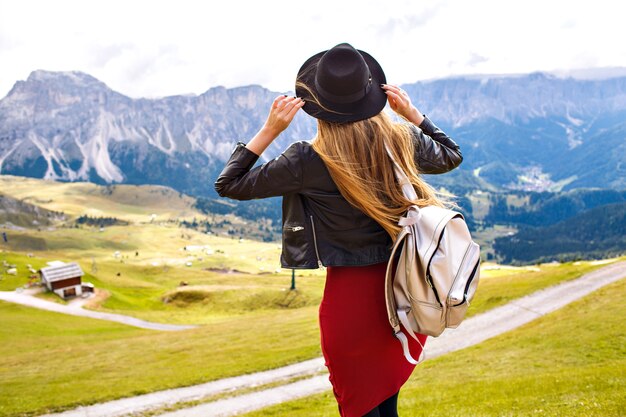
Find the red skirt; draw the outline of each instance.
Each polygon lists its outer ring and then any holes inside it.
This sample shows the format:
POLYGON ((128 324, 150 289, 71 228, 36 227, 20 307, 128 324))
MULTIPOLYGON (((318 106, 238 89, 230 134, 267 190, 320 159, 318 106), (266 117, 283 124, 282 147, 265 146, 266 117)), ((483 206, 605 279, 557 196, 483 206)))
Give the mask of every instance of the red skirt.
MULTIPOLYGON (((404 357, 400 342, 394 336, 388 320, 385 301, 384 286, 386 262, 374 265, 351 267, 328 267, 324 294, 319 311, 322 350, 341 417, 362 417, 386 399, 394 395, 409 378, 414 368, 404 357)), ((418 358, 421 353, 421 346, 409 336, 410 350, 414 358, 418 358)), ((426 335, 419 335, 420 341, 425 344, 426 335)))

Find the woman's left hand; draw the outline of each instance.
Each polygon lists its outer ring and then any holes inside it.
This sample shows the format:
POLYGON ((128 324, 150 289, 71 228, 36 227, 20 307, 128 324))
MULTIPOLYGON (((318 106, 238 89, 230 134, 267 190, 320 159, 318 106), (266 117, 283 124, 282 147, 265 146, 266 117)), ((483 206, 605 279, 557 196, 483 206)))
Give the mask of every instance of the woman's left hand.
POLYGON ((384 84, 381 86, 387 95, 389 104, 392 110, 418 127, 423 122, 424 118, 423 114, 413 105, 407 93, 397 86, 393 85, 384 84))

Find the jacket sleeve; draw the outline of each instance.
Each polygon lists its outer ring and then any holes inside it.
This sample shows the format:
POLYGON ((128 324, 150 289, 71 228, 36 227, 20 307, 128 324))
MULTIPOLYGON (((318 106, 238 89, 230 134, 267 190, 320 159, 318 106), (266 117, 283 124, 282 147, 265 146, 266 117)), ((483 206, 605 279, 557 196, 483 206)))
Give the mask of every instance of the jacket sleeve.
POLYGON ((299 191, 302 185, 302 168, 299 155, 300 147, 297 142, 293 144, 278 157, 260 166, 252 168, 259 157, 247 148, 244 143, 238 142, 230 158, 215 183, 215 189, 221 197, 227 197, 238 200, 246 200, 270 197, 288 194, 299 191))
POLYGON ((420 124, 419 129, 414 128, 415 148, 415 161, 419 171, 425 174, 438 174, 447 172, 452 170, 460 165, 463 159, 459 146, 430 120, 429 118, 425 117, 424 121, 420 124))

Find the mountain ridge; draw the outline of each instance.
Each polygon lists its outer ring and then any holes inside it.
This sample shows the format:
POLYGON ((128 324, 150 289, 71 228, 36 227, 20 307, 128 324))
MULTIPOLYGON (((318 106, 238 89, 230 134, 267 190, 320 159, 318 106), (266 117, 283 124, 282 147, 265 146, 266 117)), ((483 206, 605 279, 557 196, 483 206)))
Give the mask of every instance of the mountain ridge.
MULTIPOLYGON (((198 95, 175 95, 162 98, 131 98, 113 90, 91 75, 77 71, 57 72, 39 70, 32 72, 27 81, 17 81, 7 96, 0 100, 0 173, 4 173, 68 181, 87 180, 100 183, 162 184, 190 194, 214 196, 212 183, 237 141, 246 141, 263 125, 270 103, 278 94, 256 84, 233 88, 213 87, 198 95)), ((598 155, 603 146, 621 150, 624 146, 626 111, 626 75, 599 80, 579 80, 541 73, 517 76, 469 76, 417 82, 403 86, 416 104, 461 145, 466 160, 458 173, 468 185, 473 175, 497 187, 561 189, 581 187, 626 188, 626 158, 617 153, 588 167, 585 161, 588 154, 598 155), (568 166, 571 158, 576 159, 577 165, 568 166)), ((315 120, 299 113, 291 125, 267 150, 260 161, 275 157, 293 141, 313 138, 315 131, 315 120)), ((447 178, 435 177, 432 182, 444 186, 447 178)))

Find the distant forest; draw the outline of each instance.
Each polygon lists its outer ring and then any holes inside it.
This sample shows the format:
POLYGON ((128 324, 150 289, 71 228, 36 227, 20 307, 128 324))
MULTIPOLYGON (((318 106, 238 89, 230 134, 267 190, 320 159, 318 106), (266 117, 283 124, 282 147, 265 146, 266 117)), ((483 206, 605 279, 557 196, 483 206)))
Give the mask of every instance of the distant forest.
POLYGON ((601 189, 581 189, 572 191, 555 193, 551 192, 521 192, 499 193, 491 195, 489 212, 483 220, 484 225, 503 224, 539 226, 548 226, 577 215, 587 210, 604 205, 622 202, 626 202, 626 191, 621 191, 601 189), (508 196, 524 197, 528 198, 528 204, 518 207, 507 204, 508 196))
POLYGON ((626 203, 615 203, 594 208, 578 215, 550 226, 542 227, 525 227, 519 230, 517 234, 496 239, 494 247, 497 257, 505 263, 535 263, 553 261, 570 261, 574 260, 604 258, 622 255, 626 253, 626 203))
POLYGON ((114 217, 92 217, 84 215, 77 218, 75 222, 78 225, 84 225, 100 227, 107 227, 115 225, 128 225, 128 222, 114 217))

